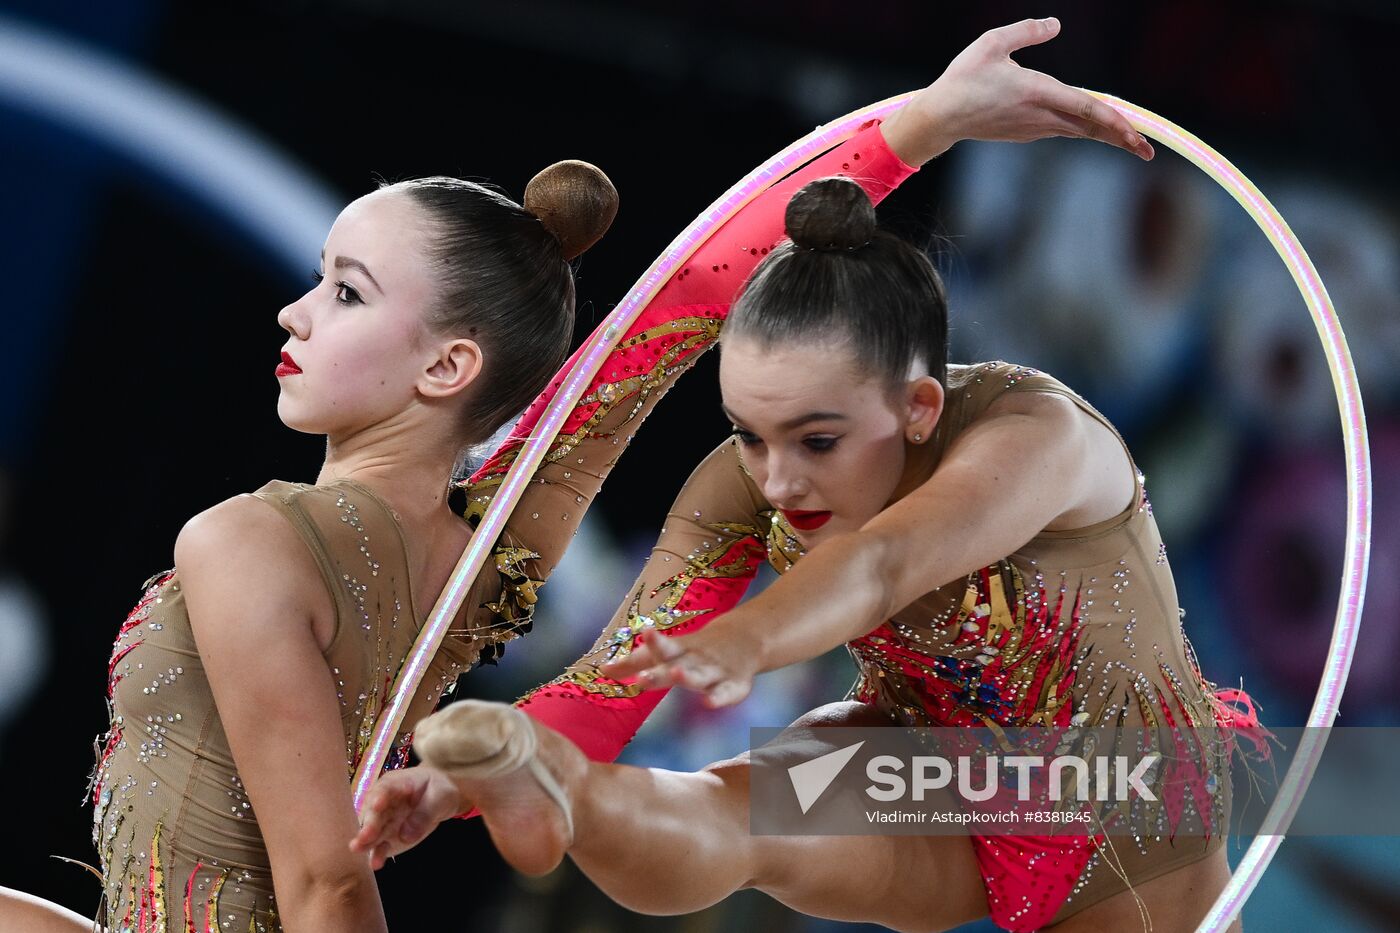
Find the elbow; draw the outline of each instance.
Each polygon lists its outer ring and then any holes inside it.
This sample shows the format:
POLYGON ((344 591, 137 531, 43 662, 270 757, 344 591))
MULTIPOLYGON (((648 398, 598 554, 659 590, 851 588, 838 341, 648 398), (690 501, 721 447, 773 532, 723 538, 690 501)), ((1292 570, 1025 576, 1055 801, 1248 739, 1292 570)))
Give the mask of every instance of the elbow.
POLYGON ((344 865, 319 869, 309 868, 299 873, 293 886, 302 897, 331 902, 348 902, 354 900, 368 886, 373 886, 373 878, 367 867, 344 865))
POLYGON ((330 929, 377 931, 384 929, 383 918, 374 877, 367 864, 360 866, 347 865, 300 871, 292 878, 275 879, 277 900, 287 932, 330 929))
POLYGON ((879 531, 868 544, 868 572, 875 583, 879 607, 879 623, 891 618, 906 604, 907 600, 902 599, 902 581, 900 555, 909 548, 906 541, 903 548, 887 532, 879 531))
POLYGON ((868 620, 873 628, 893 616, 904 605, 900 601, 900 588, 901 578, 898 558, 901 552, 898 541, 884 529, 867 527, 848 535, 843 560, 849 573, 853 590, 862 594, 861 604, 870 612, 868 620))

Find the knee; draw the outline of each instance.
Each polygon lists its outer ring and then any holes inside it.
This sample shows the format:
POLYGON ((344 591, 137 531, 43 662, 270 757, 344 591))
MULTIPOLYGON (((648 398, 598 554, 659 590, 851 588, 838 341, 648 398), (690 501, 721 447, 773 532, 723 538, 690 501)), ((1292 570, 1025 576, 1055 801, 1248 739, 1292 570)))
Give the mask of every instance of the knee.
POLYGON ((843 701, 824 705, 806 713, 793 722, 791 727, 845 727, 850 728, 892 725, 890 718, 872 705, 855 701, 843 701))

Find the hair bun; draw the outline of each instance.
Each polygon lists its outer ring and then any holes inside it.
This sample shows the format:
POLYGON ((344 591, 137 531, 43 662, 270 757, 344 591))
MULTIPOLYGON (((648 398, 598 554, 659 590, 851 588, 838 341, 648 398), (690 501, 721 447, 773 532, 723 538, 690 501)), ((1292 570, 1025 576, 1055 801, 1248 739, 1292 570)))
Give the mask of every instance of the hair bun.
POLYGON ((801 188, 791 199, 785 213, 786 232, 796 246, 809 249, 855 249, 867 245, 875 233, 877 224, 874 206, 862 188, 847 177, 831 177, 813 181, 801 188))
POLYGON ((560 242, 565 260, 572 260, 594 245, 607 231, 616 215, 618 207, 618 193, 604 172, 592 164, 576 160, 565 160, 554 164, 539 172, 526 186, 523 202, 524 208, 539 219, 546 229, 560 242))

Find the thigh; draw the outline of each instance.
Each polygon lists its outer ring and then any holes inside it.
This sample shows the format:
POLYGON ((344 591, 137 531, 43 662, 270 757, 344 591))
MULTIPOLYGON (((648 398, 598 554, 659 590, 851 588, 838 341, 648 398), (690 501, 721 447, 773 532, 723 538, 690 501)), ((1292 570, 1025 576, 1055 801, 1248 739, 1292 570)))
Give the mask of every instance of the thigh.
MULTIPOLYGON (((987 915, 986 893, 969 837, 957 835, 931 836, 870 835, 866 836, 750 836, 755 876, 747 886, 756 888, 798 911, 832 920, 878 923, 900 931, 930 931, 946 929, 987 915)), ((892 726, 889 718, 868 704, 840 701, 812 710, 795 720, 792 728, 892 726)), ((748 808, 749 761, 747 753, 709 766, 704 770, 722 783, 733 800, 748 808)))
POLYGON ((756 848, 767 855, 757 861, 770 867, 770 874, 753 885, 793 909, 827 919, 881 924, 894 930, 922 933, 949 929, 988 915, 988 900, 969 837, 951 836, 845 836, 755 837, 756 848))
MULTIPOLYGON (((1209 856, 1158 876, 1112 896, 1048 928, 1056 933, 1096 933, 1103 930, 1126 930, 1149 929, 1156 933, 1190 933, 1195 930, 1229 880, 1231 874, 1223 845, 1209 856)), ((1242 929, 1237 919, 1229 930, 1235 933, 1242 929)))

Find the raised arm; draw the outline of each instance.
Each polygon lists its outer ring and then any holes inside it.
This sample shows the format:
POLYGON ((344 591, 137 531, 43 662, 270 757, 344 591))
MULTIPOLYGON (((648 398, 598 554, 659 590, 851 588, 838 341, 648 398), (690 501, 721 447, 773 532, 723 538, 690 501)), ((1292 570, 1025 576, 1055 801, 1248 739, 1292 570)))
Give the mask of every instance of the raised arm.
POLYGON ((317 628, 324 637, 334 616, 331 601, 311 556, 288 522, 262 502, 241 496, 198 516, 185 527, 176 543, 176 561, 198 650, 241 778, 245 786, 268 851, 279 910, 286 933, 334 930, 350 933, 376 933, 387 929, 376 885, 366 858, 348 851, 344 843, 358 829, 346 767, 345 740, 334 680, 324 658, 317 628))
MULTIPOLYGON (((496 549, 501 580, 500 593, 476 618, 473 633, 485 644, 484 659, 490 661, 506 641, 530 629, 536 591, 561 558, 583 516, 640 425, 668 389, 718 337, 730 303, 747 275, 782 237, 784 209, 793 192, 812 179, 839 174, 855 177, 877 202, 915 170, 893 155, 877 124, 871 124, 851 140, 814 161, 751 202, 722 227, 661 290, 654 301, 622 339, 564 423, 539 471, 513 512, 496 549)), ((453 490, 453 507, 472 521, 483 515, 524 442, 535 429, 577 356, 577 352, 519 420, 508 439, 470 479, 453 490)))
MULTIPOLYGON (((1044 74, 1022 68, 1009 57, 1016 50, 1054 38, 1060 28, 1057 20, 1027 20, 985 33, 960 54, 937 80, 882 126, 869 124, 853 139, 808 164, 754 200, 722 227, 662 289, 606 362, 554 440, 545 463, 512 515, 497 551, 502 593, 477 619, 474 633, 484 641, 486 661, 508 640, 529 629, 536 591, 557 563, 583 515, 640 424, 668 388, 716 340, 729 306, 745 278, 782 237, 784 210, 793 193, 813 178, 849 175, 878 203, 923 163, 962 139, 1027 141, 1056 135, 1101 139, 1148 160, 1153 148, 1111 107, 1044 74)), ((525 441, 535 429, 577 356, 576 352, 550 387, 534 401, 496 453, 454 492, 456 508, 470 518, 482 515, 525 441)))

